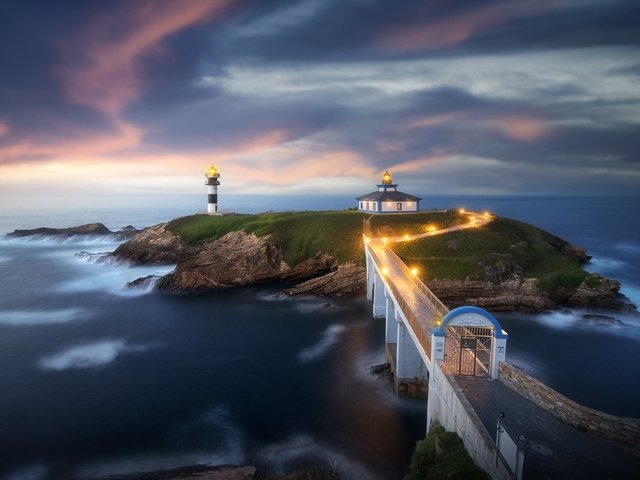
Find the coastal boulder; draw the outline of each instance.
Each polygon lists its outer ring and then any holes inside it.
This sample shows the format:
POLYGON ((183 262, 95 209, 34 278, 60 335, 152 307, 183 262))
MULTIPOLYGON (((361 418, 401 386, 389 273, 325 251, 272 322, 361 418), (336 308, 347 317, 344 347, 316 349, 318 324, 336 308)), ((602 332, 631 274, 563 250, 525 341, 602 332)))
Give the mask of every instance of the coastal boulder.
POLYGON ((204 246, 197 254, 190 256, 179 262, 174 272, 163 277, 157 283, 157 289, 180 292, 187 291, 210 290, 222 288, 255 284, 281 279, 284 272, 290 271, 289 267, 282 261, 280 248, 254 235, 241 231, 233 231, 213 242, 204 246))
POLYGON ((120 260, 125 260, 135 264, 174 264, 199 252, 200 247, 189 246, 178 237, 166 229, 166 223, 147 228, 136 234, 128 241, 120 245, 110 256, 120 260))
POLYGON ((336 270, 319 277, 309 280, 283 292, 289 295, 313 295, 331 297, 354 297, 363 295, 366 291, 366 272, 365 268, 353 262, 349 262, 344 264, 339 265, 336 270))

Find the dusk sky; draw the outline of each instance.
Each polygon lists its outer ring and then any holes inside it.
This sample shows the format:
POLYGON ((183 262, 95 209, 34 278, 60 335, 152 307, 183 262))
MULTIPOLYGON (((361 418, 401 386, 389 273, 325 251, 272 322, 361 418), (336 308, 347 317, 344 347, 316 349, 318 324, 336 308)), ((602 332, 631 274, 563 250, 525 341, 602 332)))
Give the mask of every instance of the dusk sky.
POLYGON ((213 161, 221 170, 223 192, 238 194, 334 193, 359 195, 371 190, 384 169, 391 169, 403 190, 420 194, 586 194, 591 195, 638 194, 640 182, 640 5, 639 1, 571 0, 452 1, 359 0, 4 1, 0 24, 0 195, 25 195, 44 188, 48 196, 94 193, 204 193, 204 169, 213 161))

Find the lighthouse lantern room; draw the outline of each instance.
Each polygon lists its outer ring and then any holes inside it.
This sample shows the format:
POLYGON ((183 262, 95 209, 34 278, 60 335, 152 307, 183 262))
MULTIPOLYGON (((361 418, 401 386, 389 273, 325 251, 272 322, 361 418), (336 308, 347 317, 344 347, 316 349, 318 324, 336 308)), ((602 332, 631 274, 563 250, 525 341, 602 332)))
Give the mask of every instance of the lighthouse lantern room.
POLYGON ((207 185, 207 214, 212 215, 218 215, 218 194, 217 190, 220 183, 219 179, 220 175, 218 169, 212 164, 209 168, 205 174, 206 180, 205 185, 207 185))

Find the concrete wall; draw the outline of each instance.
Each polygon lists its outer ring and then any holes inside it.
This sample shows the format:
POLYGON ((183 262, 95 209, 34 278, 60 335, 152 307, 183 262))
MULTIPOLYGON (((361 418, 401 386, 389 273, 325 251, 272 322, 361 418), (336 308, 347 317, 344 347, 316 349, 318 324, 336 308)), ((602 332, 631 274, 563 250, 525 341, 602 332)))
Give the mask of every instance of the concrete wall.
POLYGON ((501 362, 499 366, 499 378, 504 384, 561 420, 578 428, 595 432, 613 440, 619 441, 633 447, 635 451, 640 452, 640 419, 624 417, 619 417, 595 410, 577 403, 506 362, 501 362))
POLYGON ((496 466, 496 446, 494 441, 453 377, 444 373, 441 368, 440 361, 434 361, 432 370, 430 373, 427 422, 428 428, 434 423, 438 423, 443 426, 445 430, 455 432, 462 440, 466 449, 473 460, 495 480, 505 480, 513 478, 508 469, 500 459, 496 466))
POLYGON ((397 207, 397 203, 402 203, 402 208, 401 212, 413 211, 417 211, 417 202, 413 201, 408 202, 381 202, 381 212, 398 212, 397 207))

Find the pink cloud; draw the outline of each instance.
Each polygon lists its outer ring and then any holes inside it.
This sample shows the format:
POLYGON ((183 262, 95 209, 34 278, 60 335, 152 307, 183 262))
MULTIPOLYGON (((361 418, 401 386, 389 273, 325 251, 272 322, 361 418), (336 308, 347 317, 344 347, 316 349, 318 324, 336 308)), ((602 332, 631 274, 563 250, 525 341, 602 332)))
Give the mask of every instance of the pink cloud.
POLYGON ((10 130, 7 122, 1 119, 0 120, 0 137, 2 137, 8 134, 10 130))
POLYGON ((395 52, 409 52, 441 48, 458 44, 469 38, 481 30, 498 25, 506 21, 505 10, 501 5, 493 5, 444 19, 395 28, 385 33, 378 41, 379 46, 384 50, 395 52))
POLYGON ((408 128, 428 128, 436 126, 449 124, 455 122, 455 126, 465 126, 475 129, 487 129, 497 131, 501 134, 511 139, 528 142, 542 138, 549 133, 549 129, 545 123, 544 119, 525 114, 512 114, 483 116, 481 113, 471 112, 457 112, 423 117, 406 123, 408 128))
POLYGON ((475 9, 435 20, 411 24, 393 28, 384 33, 376 42, 378 47, 386 51, 400 53, 435 49, 457 45, 485 30, 501 25, 515 18, 538 15, 564 0, 511 0, 499 4, 480 6, 475 9))
POLYGON ((106 114, 114 115, 120 112, 125 105, 138 98, 144 85, 141 73, 141 58, 162 52, 161 43, 167 36, 196 23, 211 20, 222 13, 231 0, 190 0, 188 1, 148 2, 137 1, 128 3, 126 11, 103 17, 92 23, 84 34, 63 45, 63 54, 67 60, 66 65, 59 70, 67 97, 73 102, 94 108, 106 114))

